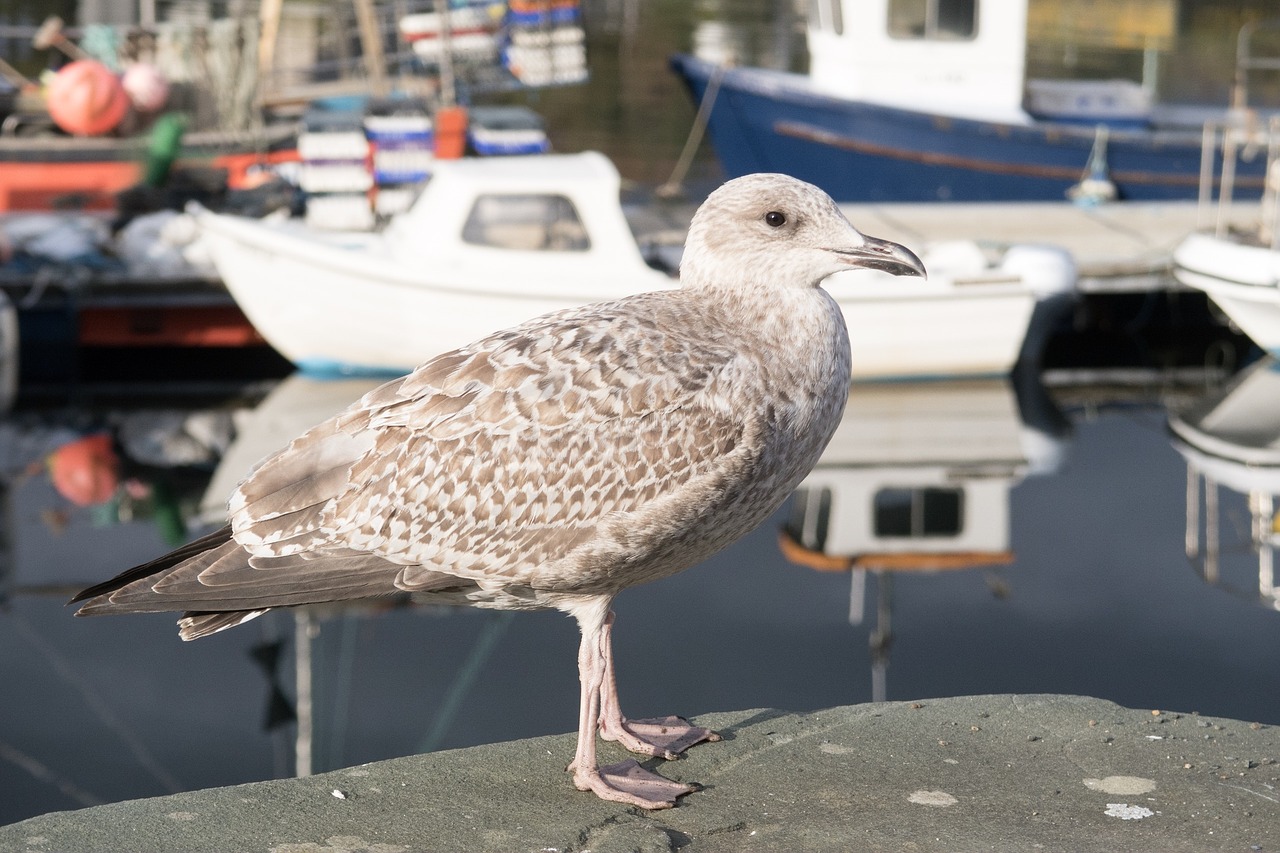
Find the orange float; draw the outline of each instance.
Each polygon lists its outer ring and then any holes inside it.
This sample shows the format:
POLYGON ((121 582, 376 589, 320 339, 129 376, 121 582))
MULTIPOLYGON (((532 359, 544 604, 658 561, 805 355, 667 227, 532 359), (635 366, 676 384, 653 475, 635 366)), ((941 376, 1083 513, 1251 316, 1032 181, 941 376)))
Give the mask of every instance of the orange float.
POLYGON ((78 60, 65 66, 55 75, 46 92, 47 107, 54 122, 66 132, 84 136, 102 135, 114 129, 124 119, 129 107, 129 99, 119 79, 103 64, 93 60, 78 60))
POLYGON ((119 483, 120 460, 114 449, 111 436, 107 433, 98 433, 75 440, 61 446, 48 457, 47 462, 52 483, 59 494, 78 506, 87 506, 107 501, 114 495, 119 483))

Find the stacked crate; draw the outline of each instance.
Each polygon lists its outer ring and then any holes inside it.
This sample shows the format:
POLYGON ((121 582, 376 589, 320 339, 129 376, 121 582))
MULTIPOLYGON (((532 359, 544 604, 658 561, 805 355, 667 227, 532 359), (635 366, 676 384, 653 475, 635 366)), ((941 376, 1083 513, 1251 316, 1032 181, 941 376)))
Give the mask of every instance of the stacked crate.
POLYGON ((533 110, 520 106, 475 106, 470 109, 470 122, 468 128, 468 140, 475 153, 482 156, 522 155, 545 153, 550 150, 550 143, 545 131, 542 120, 533 110))
POLYGON ((370 104, 364 119, 364 132, 372 152, 371 158, 372 180, 376 187, 374 210, 378 216, 390 216, 407 210, 416 195, 418 186, 429 177, 434 157, 433 124, 424 103, 416 101, 394 101, 370 104))
POLYGON ((503 57, 504 63, 512 75, 525 86, 564 85, 583 82, 588 76, 585 51, 585 33, 581 22, 579 3, 575 0, 511 0, 507 17, 508 42, 503 57))
POLYGON ((374 183, 368 165, 369 144, 366 139, 360 111, 318 108, 310 110, 304 118, 304 130, 298 138, 298 151, 302 161, 299 173, 299 186, 307 195, 305 220, 309 226, 328 230, 368 230, 374 226, 374 218, 369 199, 369 191, 374 183))

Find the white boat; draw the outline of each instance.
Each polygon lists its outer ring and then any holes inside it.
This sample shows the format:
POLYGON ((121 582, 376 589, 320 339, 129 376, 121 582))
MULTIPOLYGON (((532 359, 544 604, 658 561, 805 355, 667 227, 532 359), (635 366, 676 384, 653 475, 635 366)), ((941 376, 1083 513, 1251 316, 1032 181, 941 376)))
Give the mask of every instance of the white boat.
MULTIPOLYGON (((1202 290, 1243 333, 1273 356, 1280 356, 1280 120, 1272 120, 1267 131, 1261 132, 1248 128, 1228 128, 1222 131, 1228 139, 1228 156, 1223 173, 1223 194, 1230 196, 1230 174, 1236 149, 1246 147, 1262 148, 1268 152, 1267 183, 1260 206, 1257 227, 1250 229, 1231 228, 1225 219, 1226 205, 1216 205, 1217 219, 1213 227, 1193 233, 1178 246, 1173 255, 1175 277, 1184 284, 1202 290)), ((1205 191, 1200 202, 1208 217, 1208 195, 1205 191)), ((1206 137, 1217 133, 1212 127, 1206 133, 1206 137)))
POLYGON ((313 372, 406 371, 434 355, 545 312, 675 285, 671 276, 646 265, 619 205, 619 174, 600 153, 441 161, 413 206, 376 234, 320 231, 291 220, 257 220, 196 211, 204 243, 224 283, 252 323, 274 347, 300 367, 313 372))
MULTIPOLYGON (((591 153, 441 161, 412 207, 378 233, 338 233, 315 230, 290 220, 256 220, 196 211, 209 255, 232 295, 259 332, 279 351, 309 373, 404 372, 432 356, 548 311, 678 285, 674 277, 647 264, 620 206, 618 172, 602 154, 591 153)), ((844 310, 851 332, 855 380, 1005 374, 1017 361, 1035 309, 1047 296, 1072 290, 1075 268, 1065 251, 1037 246, 1015 246, 991 260, 974 243, 947 243, 922 250, 931 278, 905 280, 874 271, 852 271, 834 276, 826 286, 844 310)))
POLYGON ((1263 603, 1280 610, 1280 591, 1275 574, 1275 550, 1280 547, 1280 419, 1280 362, 1267 356, 1243 371, 1224 387, 1184 410, 1168 416, 1174 447, 1187 462, 1187 488, 1186 552, 1207 583, 1229 586, 1241 556, 1251 553, 1257 560, 1257 595, 1263 603), (1229 542, 1224 548, 1221 539, 1244 532, 1237 512, 1220 508, 1222 488, 1245 497, 1249 516, 1248 543, 1229 542))

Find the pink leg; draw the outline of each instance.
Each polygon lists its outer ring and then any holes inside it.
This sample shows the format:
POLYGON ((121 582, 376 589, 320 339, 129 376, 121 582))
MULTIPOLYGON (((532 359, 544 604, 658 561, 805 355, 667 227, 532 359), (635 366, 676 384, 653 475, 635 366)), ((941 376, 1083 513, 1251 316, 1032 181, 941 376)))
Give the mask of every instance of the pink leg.
POLYGON ((604 647, 609 599, 601 599, 574 610, 582 635, 579 656, 581 695, 578 741, 574 760, 569 766, 578 790, 591 790, 603 799, 620 802, 648 809, 672 808, 677 797, 692 792, 694 787, 666 779, 643 768, 633 759, 602 767, 598 765, 596 754, 596 730, 601 711, 601 691, 608 669, 604 647))
POLYGON ((704 741, 712 742, 722 740, 718 734, 706 728, 691 725, 683 718, 676 716, 628 720, 623 716, 618 699, 612 652, 611 637, 614 614, 610 610, 601 629, 604 672, 600 703, 600 734, 604 739, 618 742, 632 752, 671 760, 690 747, 704 741))

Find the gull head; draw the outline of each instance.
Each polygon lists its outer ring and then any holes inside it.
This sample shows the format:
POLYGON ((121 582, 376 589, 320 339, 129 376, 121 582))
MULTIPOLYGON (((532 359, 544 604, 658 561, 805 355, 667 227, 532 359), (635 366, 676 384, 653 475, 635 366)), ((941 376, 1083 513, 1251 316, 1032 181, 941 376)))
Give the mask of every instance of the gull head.
POLYGON ((752 174, 729 181, 714 191, 698 209, 690 226, 680 270, 684 287, 737 287, 753 283, 767 287, 812 288, 832 274, 849 269, 876 269, 896 275, 926 276, 924 265, 912 251, 894 242, 866 236, 851 225, 824 190, 784 174, 752 174))

